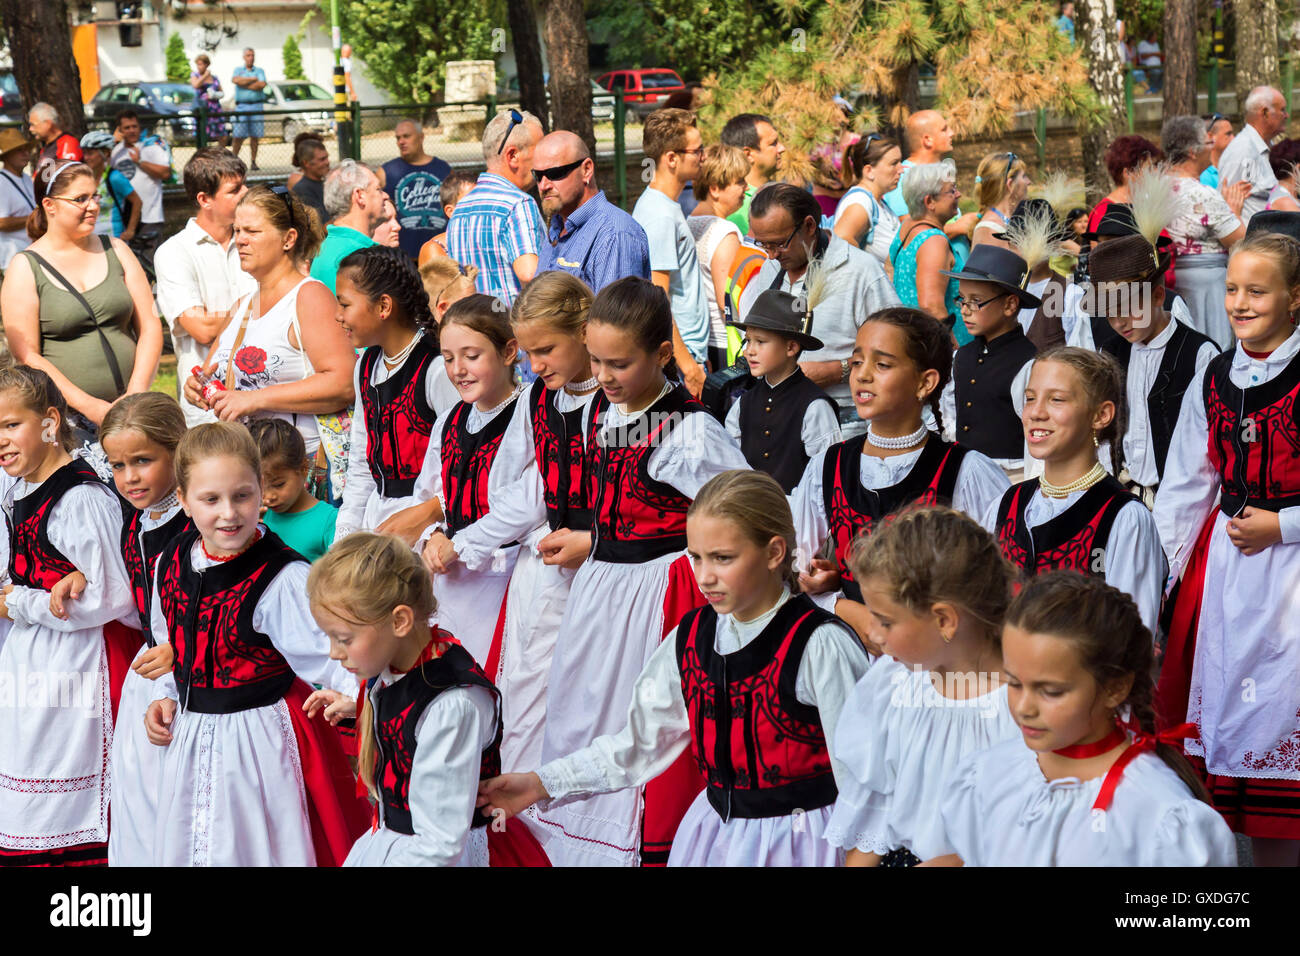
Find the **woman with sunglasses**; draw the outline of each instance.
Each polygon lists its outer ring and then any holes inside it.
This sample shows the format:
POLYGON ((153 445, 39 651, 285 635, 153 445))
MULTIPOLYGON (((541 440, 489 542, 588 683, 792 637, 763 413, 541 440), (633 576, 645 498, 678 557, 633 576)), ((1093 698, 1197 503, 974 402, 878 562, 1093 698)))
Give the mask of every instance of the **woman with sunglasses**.
POLYGON ((125 394, 149 390, 162 348, 162 326, 156 314, 148 281, 136 257, 121 240, 94 234, 99 213, 98 182, 90 167, 77 161, 48 166, 43 198, 29 216, 26 229, 34 241, 6 269, 0 303, 8 345, 17 363, 46 371, 68 402, 76 445, 94 439, 99 424, 112 402, 125 394))
POLYGON ((281 185, 250 188, 236 208, 234 238, 242 269, 258 282, 257 292, 236 304, 229 322, 213 344, 202 370, 225 386, 209 400, 204 398, 198 378, 192 375, 185 382, 185 397, 198 407, 211 409, 223 422, 254 418, 278 418, 291 422, 302 435, 309 457, 315 457, 321 441, 316 419, 349 408, 355 398, 352 381, 355 353, 345 332, 335 320, 338 304, 327 286, 301 272, 301 264, 316 255, 323 233, 316 213, 281 185))
POLYGON ((1002 236, 1018 204, 1027 197, 1032 182, 1026 163, 1013 152, 988 154, 980 163, 975 180, 980 211, 980 217, 974 227, 972 245, 987 244, 1010 250, 1010 243, 1002 236))

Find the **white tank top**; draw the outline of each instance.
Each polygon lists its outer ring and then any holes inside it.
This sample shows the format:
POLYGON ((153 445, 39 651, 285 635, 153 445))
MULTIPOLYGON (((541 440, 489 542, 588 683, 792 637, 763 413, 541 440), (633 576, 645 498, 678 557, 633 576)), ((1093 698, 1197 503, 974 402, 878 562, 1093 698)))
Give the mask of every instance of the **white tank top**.
MULTIPOLYGON (((250 320, 233 362, 235 389, 240 390, 254 390, 274 385, 297 382, 312 374, 313 370, 303 351, 290 343, 289 329, 297 326, 297 296, 306 283, 319 283, 315 278, 305 277, 262 316, 250 320)), ((225 383, 232 350, 251 300, 246 300, 221 334, 214 357, 216 364, 215 376, 225 383)), ((259 417, 273 417, 292 422, 303 437, 309 457, 314 456, 320 442, 315 418, 311 413, 261 412, 259 417)), ((297 330, 295 337, 301 346, 301 329, 297 330)))

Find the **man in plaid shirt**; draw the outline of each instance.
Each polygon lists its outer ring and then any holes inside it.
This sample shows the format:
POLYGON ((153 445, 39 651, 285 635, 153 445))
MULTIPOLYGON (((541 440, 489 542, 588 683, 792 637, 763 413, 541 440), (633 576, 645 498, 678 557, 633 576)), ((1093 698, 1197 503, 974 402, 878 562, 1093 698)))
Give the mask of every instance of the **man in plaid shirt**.
POLYGON ((544 237, 543 222, 535 201, 524 191, 533 187, 533 150, 543 134, 540 122, 530 113, 511 110, 499 114, 486 125, 482 143, 487 170, 479 176, 475 185, 456 206, 447 228, 447 255, 463 265, 474 264, 478 269, 477 290, 511 304, 523 284, 531 279, 537 270, 539 250, 544 237))

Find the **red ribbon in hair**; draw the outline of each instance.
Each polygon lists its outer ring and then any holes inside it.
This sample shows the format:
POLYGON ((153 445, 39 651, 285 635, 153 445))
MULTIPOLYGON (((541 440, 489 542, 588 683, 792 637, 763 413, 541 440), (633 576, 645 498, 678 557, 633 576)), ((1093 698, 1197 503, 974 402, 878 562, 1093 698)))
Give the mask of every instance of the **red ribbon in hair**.
POLYGON ((1200 738, 1197 726, 1191 723, 1184 723, 1153 735, 1134 730, 1133 741, 1110 768, 1105 777, 1092 809, 1105 811, 1109 807, 1124 770, 1129 763, 1142 753, 1152 751, 1161 743, 1181 747, 1185 738, 1200 738))

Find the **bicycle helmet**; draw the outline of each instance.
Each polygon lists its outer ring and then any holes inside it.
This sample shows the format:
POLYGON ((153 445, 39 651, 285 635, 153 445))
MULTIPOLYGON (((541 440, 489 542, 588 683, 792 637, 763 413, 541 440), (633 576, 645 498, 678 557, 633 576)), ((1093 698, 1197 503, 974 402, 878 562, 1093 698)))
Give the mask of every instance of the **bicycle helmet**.
POLYGON ((87 133, 80 139, 80 145, 83 149, 106 149, 111 150, 115 145, 115 141, 113 135, 106 131, 100 130, 96 130, 87 133))

